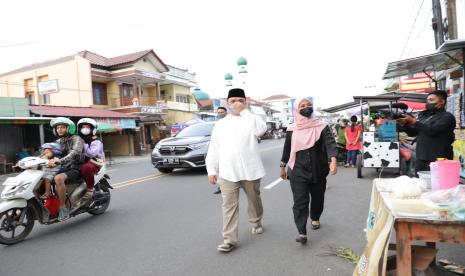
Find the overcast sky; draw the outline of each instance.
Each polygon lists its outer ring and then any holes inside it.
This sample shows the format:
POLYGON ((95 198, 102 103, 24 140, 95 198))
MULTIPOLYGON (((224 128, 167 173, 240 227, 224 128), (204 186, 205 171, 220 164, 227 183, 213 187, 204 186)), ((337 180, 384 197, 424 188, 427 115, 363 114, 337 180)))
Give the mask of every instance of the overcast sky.
POLYGON ((0 49, 0 73, 33 63, 72 54, 82 50, 88 50, 109 57, 152 48, 164 62, 196 73, 198 86, 213 97, 221 97, 226 95, 224 76, 228 71, 237 78, 236 60, 242 55, 248 59, 247 94, 260 99, 275 94, 286 94, 293 97, 314 96, 316 106, 327 107, 349 101, 353 95, 382 93, 383 86, 381 79, 388 62, 398 60, 404 48, 403 58, 434 52, 434 40, 431 28, 431 1, 416 0, 364 1, 316 1, 310 0, 264 1, 244 0, 226 1, 180 0, 158 1, 99 1, 95 0, 67 1, 6 1, 2 2, 0 49), (416 23, 412 26, 418 12, 416 23), (410 33, 409 43, 405 46, 410 33))

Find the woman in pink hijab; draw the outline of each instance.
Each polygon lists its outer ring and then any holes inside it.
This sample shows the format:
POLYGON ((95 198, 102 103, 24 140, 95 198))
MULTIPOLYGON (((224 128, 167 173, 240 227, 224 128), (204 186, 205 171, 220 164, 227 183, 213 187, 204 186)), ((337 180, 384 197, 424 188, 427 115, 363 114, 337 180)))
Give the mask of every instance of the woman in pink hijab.
POLYGON ((312 230, 316 230, 320 228, 320 217, 322 213, 324 205, 324 198, 326 186, 326 178, 330 172, 334 175, 337 171, 337 146, 334 138, 328 126, 317 118, 313 117, 313 103, 305 98, 295 101, 294 109, 294 123, 288 127, 280 168, 280 176, 284 179, 290 180, 294 203, 293 208, 294 219, 299 235, 295 241, 305 244, 307 241, 307 221, 310 213, 312 230), (312 200, 309 211, 310 195, 312 200))

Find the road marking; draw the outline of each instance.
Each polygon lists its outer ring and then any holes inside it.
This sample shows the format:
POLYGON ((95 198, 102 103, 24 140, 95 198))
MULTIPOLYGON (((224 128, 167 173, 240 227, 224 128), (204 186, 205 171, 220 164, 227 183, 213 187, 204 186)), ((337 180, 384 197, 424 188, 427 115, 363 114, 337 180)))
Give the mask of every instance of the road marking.
POLYGON ((154 180, 162 177, 167 175, 169 174, 161 174, 163 175, 152 176, 148 178, 144 178, 135 180, 133 181, 125 181, 128 182, 124 184, 116 183, 120 185, 116 185, 112 186, 116 189, 117 189, 133 185, 143 182, 151 180, 154 180))
POLYGON ((128 180, 112 184, 115 186, 120 186, 126 184, 131 183, 135 181, 142 181, 150 179, 154 177, 157 177, 161 175, 149 175, 147 176, 146 176, 138 178, 128 180))
POLYGON ((284 180, 281 178, 279 178, 277 179, 271 183, 264 187, 264 189, 270 189, 277 185, 278 184, 282 181, 284 180))

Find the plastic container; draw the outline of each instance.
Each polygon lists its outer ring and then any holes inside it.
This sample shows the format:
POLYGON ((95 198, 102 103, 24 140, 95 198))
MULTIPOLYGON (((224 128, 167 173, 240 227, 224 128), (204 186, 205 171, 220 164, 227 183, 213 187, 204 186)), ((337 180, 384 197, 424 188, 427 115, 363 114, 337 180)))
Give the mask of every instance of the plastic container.
POLYGON ((460 162, 457 160, 444 160, 442 161, 438 161, 430 163, 431 173, 431 186, 433 191, 436 190, 447 189, 452 188, 458 185, 460 180, 460 162))
POLYGON ((431 180, 431 172, 429 171, 418 171, 418 173, 419 179, 424 180, 426 184, 426 188, 428 189, 432 189, 431 180))

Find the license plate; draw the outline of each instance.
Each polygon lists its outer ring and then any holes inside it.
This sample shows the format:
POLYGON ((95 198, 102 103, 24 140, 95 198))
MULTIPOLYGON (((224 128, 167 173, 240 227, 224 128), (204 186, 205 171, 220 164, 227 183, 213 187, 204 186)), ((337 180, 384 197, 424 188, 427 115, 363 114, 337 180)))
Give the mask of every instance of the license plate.
POLYGON ((165 158, 163 161, 163 163, 168 164, 179 164, 179 158, 165 158))

